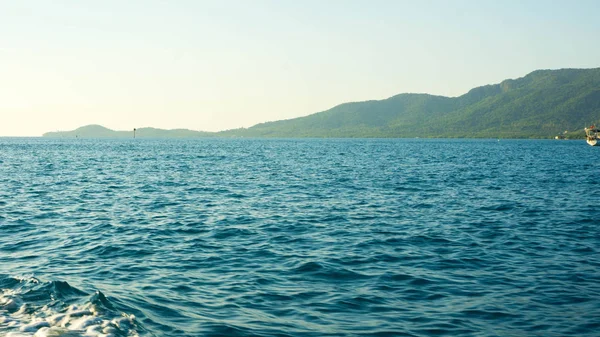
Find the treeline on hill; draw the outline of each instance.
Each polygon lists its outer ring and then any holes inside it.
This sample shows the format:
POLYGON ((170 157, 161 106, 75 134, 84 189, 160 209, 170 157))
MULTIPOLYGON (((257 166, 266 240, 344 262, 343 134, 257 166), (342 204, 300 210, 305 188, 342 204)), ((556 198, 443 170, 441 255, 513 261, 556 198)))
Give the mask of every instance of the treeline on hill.
MULTIPOLYGON (((345 137, 367 137, 478 138, 553 138, 559 135, 569 138, 584 138, 583 128, 587 125, 600 122, 600 68, 583 69, 537 70, 521 78, 506 80, 498 84, 476 87, 460 97, 447 97, 424 94, 400 94, 383 100, 348 103, 342 104, 325 111, 298 118, 258 124, 252 127, 212 133, 187 130, 169 130, 151 129, 162 131, 146 134, 156 137, 345 137)), ((44 136, 65 136, 66 133, 49 133, 44 136)), ((70 137, 79 130, 68 132, 70 137)))
POLYGON ((583 126, 600 121, 600 68, 587 69, 538 70, 516 80, 506 80, 498 84, 474 88, 464 95, 454 98, 424 94, 402 94, 383 100, 342 104, 326 111, 295 119, 259 124, 247 129, 232 130, 225 132, 234 135, 261 137, 423 137, 522 138, 552 138, 567 131, 566 136, 572 138, 584 137, 583 126))

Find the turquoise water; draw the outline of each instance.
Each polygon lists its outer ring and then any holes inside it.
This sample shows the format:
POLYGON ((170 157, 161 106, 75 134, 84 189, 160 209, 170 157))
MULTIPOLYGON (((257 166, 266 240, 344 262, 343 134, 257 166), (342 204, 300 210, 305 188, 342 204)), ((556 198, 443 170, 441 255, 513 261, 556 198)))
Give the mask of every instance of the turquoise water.
POLYGON ((600 328, 600 200, 598 196, 600 151, 580 141, 412 140, 256 140, 234 139, 170 140, 96 140, 0 139, 0 336, 187 336, 596 336, 600 328))

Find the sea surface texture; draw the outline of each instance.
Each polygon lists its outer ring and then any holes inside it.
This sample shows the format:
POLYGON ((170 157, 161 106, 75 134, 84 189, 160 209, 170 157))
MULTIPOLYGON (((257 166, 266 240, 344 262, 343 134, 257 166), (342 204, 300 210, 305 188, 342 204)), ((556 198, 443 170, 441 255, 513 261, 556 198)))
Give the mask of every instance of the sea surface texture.
POLYGON ((0 336, 113 336, 597 336, 600 332, 600 148, 589 147, 584 141, 496 140, 282 140, 214 139, 178 140, 0 139, 0 336))

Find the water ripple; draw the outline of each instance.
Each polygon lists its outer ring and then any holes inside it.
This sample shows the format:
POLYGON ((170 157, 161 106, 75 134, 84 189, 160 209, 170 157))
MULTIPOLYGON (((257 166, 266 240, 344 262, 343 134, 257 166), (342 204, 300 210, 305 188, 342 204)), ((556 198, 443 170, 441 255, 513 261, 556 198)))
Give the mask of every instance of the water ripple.
POLYGON ((595 336, 600 328, 600 228, 596 226, 600 211, 592 194, 599 182, 590 167, 597 164, 600 152, 578 141, 401 140, 252 140, 245 139, 159 140, 92 140, 0 139, 0 274, 0 336, 300 336, 524 336, 595 336))

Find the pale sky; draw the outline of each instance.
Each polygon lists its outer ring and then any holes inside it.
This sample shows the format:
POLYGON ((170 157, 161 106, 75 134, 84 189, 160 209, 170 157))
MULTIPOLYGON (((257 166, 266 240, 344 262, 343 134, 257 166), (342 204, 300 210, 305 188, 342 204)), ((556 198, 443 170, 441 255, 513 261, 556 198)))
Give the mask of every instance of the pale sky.
POLYGON ((88 124, 100 124, 113 129, 128 130, 136 127, 183 128, 212 131, 251 126, 260 122, 298 117, 325 110, 344 102, 386 98, 405 91, 458 97, 474 87, 523 76, 536 69, 579 68, 600 68, 600 0, 545 1, 510 1, 292 0, 242 0, 236 1, 162 0, 0 0, 0 136, 39 136, 46 131, 69 130, 88 124))

